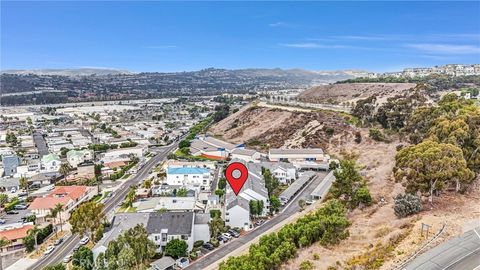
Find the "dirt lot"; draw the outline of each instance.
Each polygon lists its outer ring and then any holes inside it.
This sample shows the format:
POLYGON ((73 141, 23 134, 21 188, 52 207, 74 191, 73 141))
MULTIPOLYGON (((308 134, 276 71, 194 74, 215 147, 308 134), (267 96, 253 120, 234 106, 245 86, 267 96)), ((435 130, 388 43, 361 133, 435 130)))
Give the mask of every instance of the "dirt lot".
POLYGON ((319 86, 311 88, 301 93, 298 97, 298 99, 305 102, 322 103, 330 103, 334 104, 355 102, 360 99, 364 99, 369 97, 375 95, 379 104, 383 103, 387 98, 404 92, 415 87, 417 85, 413 83, 346 83, 344 84, 335 84, 319 86))

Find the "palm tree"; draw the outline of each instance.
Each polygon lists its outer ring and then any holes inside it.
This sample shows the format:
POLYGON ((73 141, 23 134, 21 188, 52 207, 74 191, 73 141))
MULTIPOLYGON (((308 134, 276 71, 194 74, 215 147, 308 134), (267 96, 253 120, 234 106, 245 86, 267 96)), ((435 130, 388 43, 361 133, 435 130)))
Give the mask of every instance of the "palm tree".
POLYGON ((62 174, 65 178, 71 170, 72 169, 70 165, 67 163, 62 163, 59 170, 60 174, 62 174))
POLYGON ((125 207, 127 208, 132 207, 134 201, 136 196, 136 192, 134 187, 131 187, 126 197, 125 203, 125 207))
POLYGON ((25 189, 27 193, 27 198, 28 196, 28 181, 26 177, 24 176, 22 176, 19 180, 19 182, 20 188, 25 189))
POLYGON ((36 224, 32 229, 28 230, 29 235, 30 234, 33 234, 35 242, 35 248, 36 250, 38 246, 37 237, 38 233, 41 231, 36 224))
MULTIPOLYGON (((54 208, 50 208, 50 215, 48 215, 54 219, 54 222, 52 223, 56 224, 56 218, 58 215, 58 211, 54 208)), ((57 238, 57 228, 55 225, 55 235, 57 238)))
MULTIPOLYGON (((0 238, 0 251, 2 251, 3 247, 5 247, 9 245, 10 245, 11 241, 5 237, 1 237, 3 238, 0 238)), ((0 258, 0 270, 4 269, 3 268, 3 264, 1 256, 0 258)))
POLYGON ((61 231, 63 231, 62 224, 62 219, 61 215, 63 211, 63 205, 64 204, 58 203, 54 206, 53 210, 57 213, 55 214, 58 215, 60 223, 61 231))

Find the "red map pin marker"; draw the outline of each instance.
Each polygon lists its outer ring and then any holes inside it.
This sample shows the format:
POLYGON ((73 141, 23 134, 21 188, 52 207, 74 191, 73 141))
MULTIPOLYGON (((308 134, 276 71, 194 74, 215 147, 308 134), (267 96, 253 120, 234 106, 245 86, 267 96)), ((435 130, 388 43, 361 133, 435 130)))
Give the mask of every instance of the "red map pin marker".
POLYGON ((246 181, 248 177, 248 171, 247 167, 243 164, 239 162, 233 162, 228 165, 225 171, 225 176, 229 184, 233 190, 236 196, 239 193, 246 181), (235 172, 233 171, 237 171, 240 173, 239 177, 234 177, 233 173, 235 172))

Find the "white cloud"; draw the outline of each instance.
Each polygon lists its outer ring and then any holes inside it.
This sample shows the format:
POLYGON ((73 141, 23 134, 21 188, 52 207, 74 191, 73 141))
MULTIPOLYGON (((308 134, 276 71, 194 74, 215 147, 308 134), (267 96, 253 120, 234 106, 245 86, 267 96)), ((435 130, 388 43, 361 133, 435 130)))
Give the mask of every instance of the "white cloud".
POLYGON ((405 47, 414 49, 428 53, 433 54, 480 54, 480 47, 472 45, 464 45, 444 44, 422 43, 417 44, 406 44, 405 47))
POLYGON ((296 26, 293 24, 282 22, 274 22, 276 23, 272 23, 268 24, 268 26, 273 27, 292 27, 296 26))
POLYGON ((292 48, 300 48, 315 49, 319 48, 328 49, 339 49, 354 48, 354 47, 346 45, 329 45, 316 43, 310 42, 307 42, 303 43, 293 43, 279 44, 280 46, 292 48))

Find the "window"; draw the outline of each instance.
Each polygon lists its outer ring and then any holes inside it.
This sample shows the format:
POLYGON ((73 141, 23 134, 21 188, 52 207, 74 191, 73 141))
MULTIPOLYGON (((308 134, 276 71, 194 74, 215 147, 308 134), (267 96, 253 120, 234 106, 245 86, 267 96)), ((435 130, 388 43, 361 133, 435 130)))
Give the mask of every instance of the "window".
POLYGON ((183 240, 188 240, 188 236, 186 235, 182 235, 181 238, 183 240))

